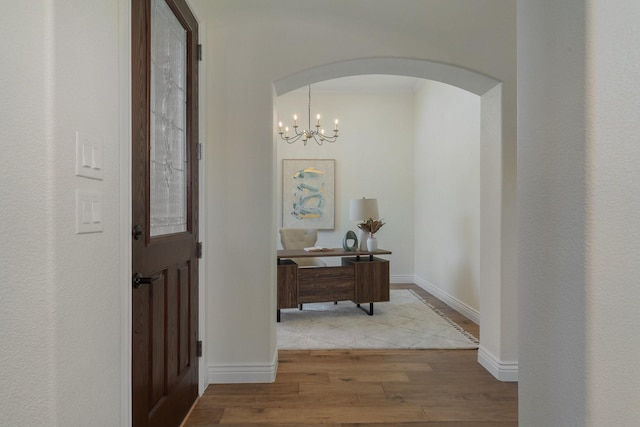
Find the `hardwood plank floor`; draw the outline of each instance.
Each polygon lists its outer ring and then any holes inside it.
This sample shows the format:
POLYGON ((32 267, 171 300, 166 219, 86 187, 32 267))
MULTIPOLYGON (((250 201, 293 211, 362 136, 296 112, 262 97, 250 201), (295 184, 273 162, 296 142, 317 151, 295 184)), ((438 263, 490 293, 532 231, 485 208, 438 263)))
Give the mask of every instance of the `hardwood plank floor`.
MULTIPOLYGON (((298 350, 294 351, 279 351, 279 363, 276 381, 270 384, 211 384, 196 404, 183 425, 191 427, 200 426, 307 426, 414 427, 418 426, 441 427, 516 427, 518 423, 517 383, 505 383, 498 381, 477 363, 477 350, 335 350, 313 351, 298 350)), ((391 285, 395 289, 411 288, 474 336, 479 337, 479 327, 415 285, 391 285)))

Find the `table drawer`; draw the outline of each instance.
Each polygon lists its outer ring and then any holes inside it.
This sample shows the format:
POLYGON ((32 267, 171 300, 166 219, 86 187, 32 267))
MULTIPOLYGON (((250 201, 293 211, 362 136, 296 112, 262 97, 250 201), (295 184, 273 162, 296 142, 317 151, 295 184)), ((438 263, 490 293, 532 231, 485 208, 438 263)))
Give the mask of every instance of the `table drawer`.
POLYGON ((305 303, 331 301, 352 300, 355 298, 354 281, 355 274, 353 266, 348 266, 344 267, 324 267, 302 268, 298 270, 298 303, 305 303))

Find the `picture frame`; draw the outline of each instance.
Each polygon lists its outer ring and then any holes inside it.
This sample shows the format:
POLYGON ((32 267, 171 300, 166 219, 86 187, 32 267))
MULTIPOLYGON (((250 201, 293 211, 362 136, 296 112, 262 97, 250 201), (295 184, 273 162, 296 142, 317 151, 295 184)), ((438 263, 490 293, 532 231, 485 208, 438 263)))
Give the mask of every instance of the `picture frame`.
POLYGON ((335 159, 283 159, 282 168, 282 227, 303 228, 314 228, 320 230, 333 230, 335 226, 335 159))

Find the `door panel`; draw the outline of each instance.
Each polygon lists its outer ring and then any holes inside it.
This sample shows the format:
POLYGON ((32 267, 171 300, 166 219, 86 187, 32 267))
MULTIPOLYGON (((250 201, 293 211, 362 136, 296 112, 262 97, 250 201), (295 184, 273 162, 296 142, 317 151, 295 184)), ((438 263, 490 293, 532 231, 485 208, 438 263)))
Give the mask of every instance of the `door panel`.
POLYGON ((198 367, 196 349, 198 334, 198 276, 197 272, 198 212, 198 166, 196 154, 198 136, 197 105, 197 25, 184 0, 132 0, 132 222, 142 232, 132 238, 132 268, 144 278, 132 288, 132 409, 134 426, 179 426, 197 397, 198 383, 198 367))

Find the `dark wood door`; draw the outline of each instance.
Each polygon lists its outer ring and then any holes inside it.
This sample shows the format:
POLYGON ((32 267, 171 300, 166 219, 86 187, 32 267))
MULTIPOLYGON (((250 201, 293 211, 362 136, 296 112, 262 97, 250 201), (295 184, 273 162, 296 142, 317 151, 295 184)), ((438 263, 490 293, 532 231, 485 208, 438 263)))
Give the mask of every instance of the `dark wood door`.
POLYGON ((134 426, 179 426, 197 397, 198 389, 197 341, 198 337, 198 169, 197 156, 198 124, 197 23, 184 0, 132 0, 132 221, 134 228, 132 235, 132 267, 134 274, 132 281, 132 413, 134 426))

